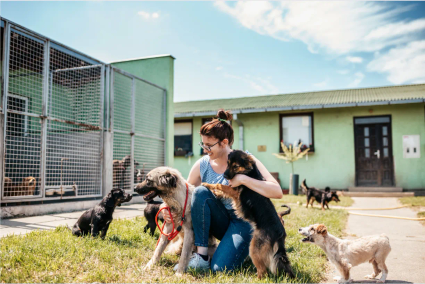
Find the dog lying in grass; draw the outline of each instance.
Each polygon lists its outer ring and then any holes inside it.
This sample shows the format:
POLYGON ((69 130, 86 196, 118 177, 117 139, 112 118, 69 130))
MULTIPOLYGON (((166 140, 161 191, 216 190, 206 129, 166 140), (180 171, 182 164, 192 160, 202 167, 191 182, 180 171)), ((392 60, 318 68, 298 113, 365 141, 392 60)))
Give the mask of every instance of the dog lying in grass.
POLYGON ((98 236, 100 231, 100 236, 103 240, 105 237, 109 226, 113 219, 113 213, 116 207, 117 206, 121 206, 121 203, 128 202, 132 199, 132 195, 127 193, 122 189, 112 189, 110 193, 102 199, 100 203, 93 208, 88 210, 83 213, 74 225, 72 229, 72 234, 78 236, 90 234, 94 237, 98 236))
POLYGON ((334 191, 331 192, 329 187, 328 187, 323 191, 313 187, 308 187, 306 183, 306 179, 305 178, 301 185, 301 187, 306 195, 307 199, 306 209, 311 202, 311 207, 313 207, 313 205, 314 201, 315 201, 321 204, 321 206, 322 210, 325 210, 324 206, 325 206, 329 209, 328 203, 331 201, 340 202, 339 198, 336 192, 334 191))
POLYGON ((340 283, 346 283, 351 281, 350 276, 350 270, 351 268, 367 261, 372 263, 374 271, 371 275, 366 275, 365 278, 374 279, 382 272, 382 277, 376 282, 384 283, 388 274, 388 270, 385 261, 391 250, 388 237, 384 234, 380 235, 368 236, 363 237, 353 240, 342 240, 328 233, 326 226, 322 224, 315 224, 299 229, 299 233, 305 237, 301 242, 309 242, 317 245, 324 250, 329 260, 335 265, 341 276, 333 278, 340 283))
MULTIPOLYGON (((249 254, 253 262, 257 269, 257 275, 260 279, 266 274, 268 269, 274 274, 286 273, 290 277, 295 278, 285 249, 285 241, 286 235, 281 216, 289 214, 290 210, 278 214, 272 202, 267 198, 243 185, 236 188, 220 184, 211 184, 203 183, 202 185, 210 189, 218 197, 222 196, 232 198, 233 202, 233 207, 239 217, 244 219, 252 224, 254 231, 249 250, 249 254)), ((255 160, 245 152, 238 150, 233 150, 228 157, 228 167, 224 173, 224 177, 230 180, 237 174, 243 174, 258 180, 264 180, 256 165, 255 160)))

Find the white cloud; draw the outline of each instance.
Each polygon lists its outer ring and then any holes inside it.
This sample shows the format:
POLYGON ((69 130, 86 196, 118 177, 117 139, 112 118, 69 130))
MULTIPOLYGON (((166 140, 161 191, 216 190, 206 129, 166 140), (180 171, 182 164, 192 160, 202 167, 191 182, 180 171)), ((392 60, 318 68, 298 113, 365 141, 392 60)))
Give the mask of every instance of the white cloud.
POLYGON ((240 1, 233 5, 228 2, 219 1, 214 4, 217 8, 238 20, 241 25, 263 35, 267 35, 285 41, 295 39, 303 41, 311 52, 318 52, 323 49, 330 53, 344 54, 363 51, 372 52, 397 44, 407 43, 419 37, 418 31, 425 30, 425 19, 394 22, 394 17, 414 7, 410 5, 403 7, 377 2, 343 1, 328 2, 316 1, 299 1, 279 2, 257 1, 240 1))
POLYGON ((343 70, 338 70, 337 73, 343 75, 345 75, 349 73, 350 71, 345 69, 343 70))
POLYGON ((349 87, 353 88, 358 86, 361 83, 365 76, 363 73, 359 72, 358 72, 356 73, 355 74, 355 80, 349 84, 349 87))
POLYGON ((425 79, 425 40, 415 41, 403 46, 390 49, 387 53, 377 55, 367 66, 367 70, 382 73, 388 73, 387 80, 395 84, 423 82, 425 79))
POLYGON ((323 81, 318 83, 313 84, 313 86, 319 89, 322 89, 327 87, 328 83, 329 80, 327 79, 323 81))
POLYGON ((346 60, 352 63, 361 63, 363 62, 363 58, 359 57, 348 56, 347 55, 346 60))
POLYGON ((219 66, 214 69, 217 71, 219 71, 223 69, 223 67, 221 66, 219 66))
POLYGON ((247 74, 244 77, 231 74, 230 74, 226 72, 223 74, 225 78, 233 79, 242 81, 243 82, 247 85, 261 94, 274 94, 278 93, 278 88, 271 83, 270 79, 266 79, 259 77, 253 77, 247 74))
POLYGON ((154 19, 159 18, 160 14, 157 12, 152 13, 152 14, 145 11, 139 11, 138 14, 139 15, 143 17, 143 18, 147 20, 151 18, 152 17, 154 19))

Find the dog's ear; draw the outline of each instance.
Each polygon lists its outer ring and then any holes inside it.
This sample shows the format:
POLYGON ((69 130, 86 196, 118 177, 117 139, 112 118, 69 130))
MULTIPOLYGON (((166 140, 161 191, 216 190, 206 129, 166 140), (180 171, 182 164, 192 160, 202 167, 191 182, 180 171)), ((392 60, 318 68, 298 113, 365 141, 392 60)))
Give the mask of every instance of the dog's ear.
POLYGON ((325 190, 325 192, 330 192, 331 191, 329 187, 326 187, 325 190))
POLYGON ((162 186, 171 188, 175 188, 177 186, 177 182, 178 178, 174 175, 169 172, 159 177, 159 185, 162 186))
POLYGON ((113 194, 113 190, 110 190, 112 191, 108 193, 107 198, 106 206, 110 207, 114 207, 115 205, 115 199, 113 194))
POLYGON ((327 229, 325 225, 323 224, 319 224, 316 229, 316 231, 318 234, 322 234, 323 236, 327 234, 327 229))

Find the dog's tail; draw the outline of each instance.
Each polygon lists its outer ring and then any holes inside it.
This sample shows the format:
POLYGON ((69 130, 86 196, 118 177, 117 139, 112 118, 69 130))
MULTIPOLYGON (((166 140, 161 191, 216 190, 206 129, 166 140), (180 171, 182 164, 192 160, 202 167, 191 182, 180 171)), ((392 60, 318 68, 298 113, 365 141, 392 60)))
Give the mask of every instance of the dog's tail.
POLYGON ((308 187, 306 183, 306 179, 304 179, 300 186, 304 194, 307 194, 308 187))
POLYGON ((281 218, 286 215, 290 214, 291 210, 291 209, 290 207, 286 205, 282 205, 281 207, 285 207, 289 209, 285 211, 278 212, 279 217, 281 218))
POLYGON ((286 253, 286 251, 284 245, 284 239, 280 239, 277 243, 278 247, 277 251, 274 256, 273 259, 275 265, 274 266, 276 269, 275 273, 276 275, 280 275, 282 273, 286 273, 289 277, 294 278, 295 278, 295 276, 292 270, 289 259, 286 253))

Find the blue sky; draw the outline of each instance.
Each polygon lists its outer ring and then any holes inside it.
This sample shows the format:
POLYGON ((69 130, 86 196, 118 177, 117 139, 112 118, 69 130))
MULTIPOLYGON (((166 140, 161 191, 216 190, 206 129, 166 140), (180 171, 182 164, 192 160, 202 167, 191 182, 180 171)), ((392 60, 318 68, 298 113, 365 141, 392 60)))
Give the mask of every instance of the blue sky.
POLYGON ((325 90, 421 83, 425 83, 425 2, 319 2, 269 2, 265 1, 237 2, 65 2, 7 2, 1 1, 0 12, 2 16, 105 62, 170 53, 175 57, 175 101, 181 101, 251 96, 325 90))

